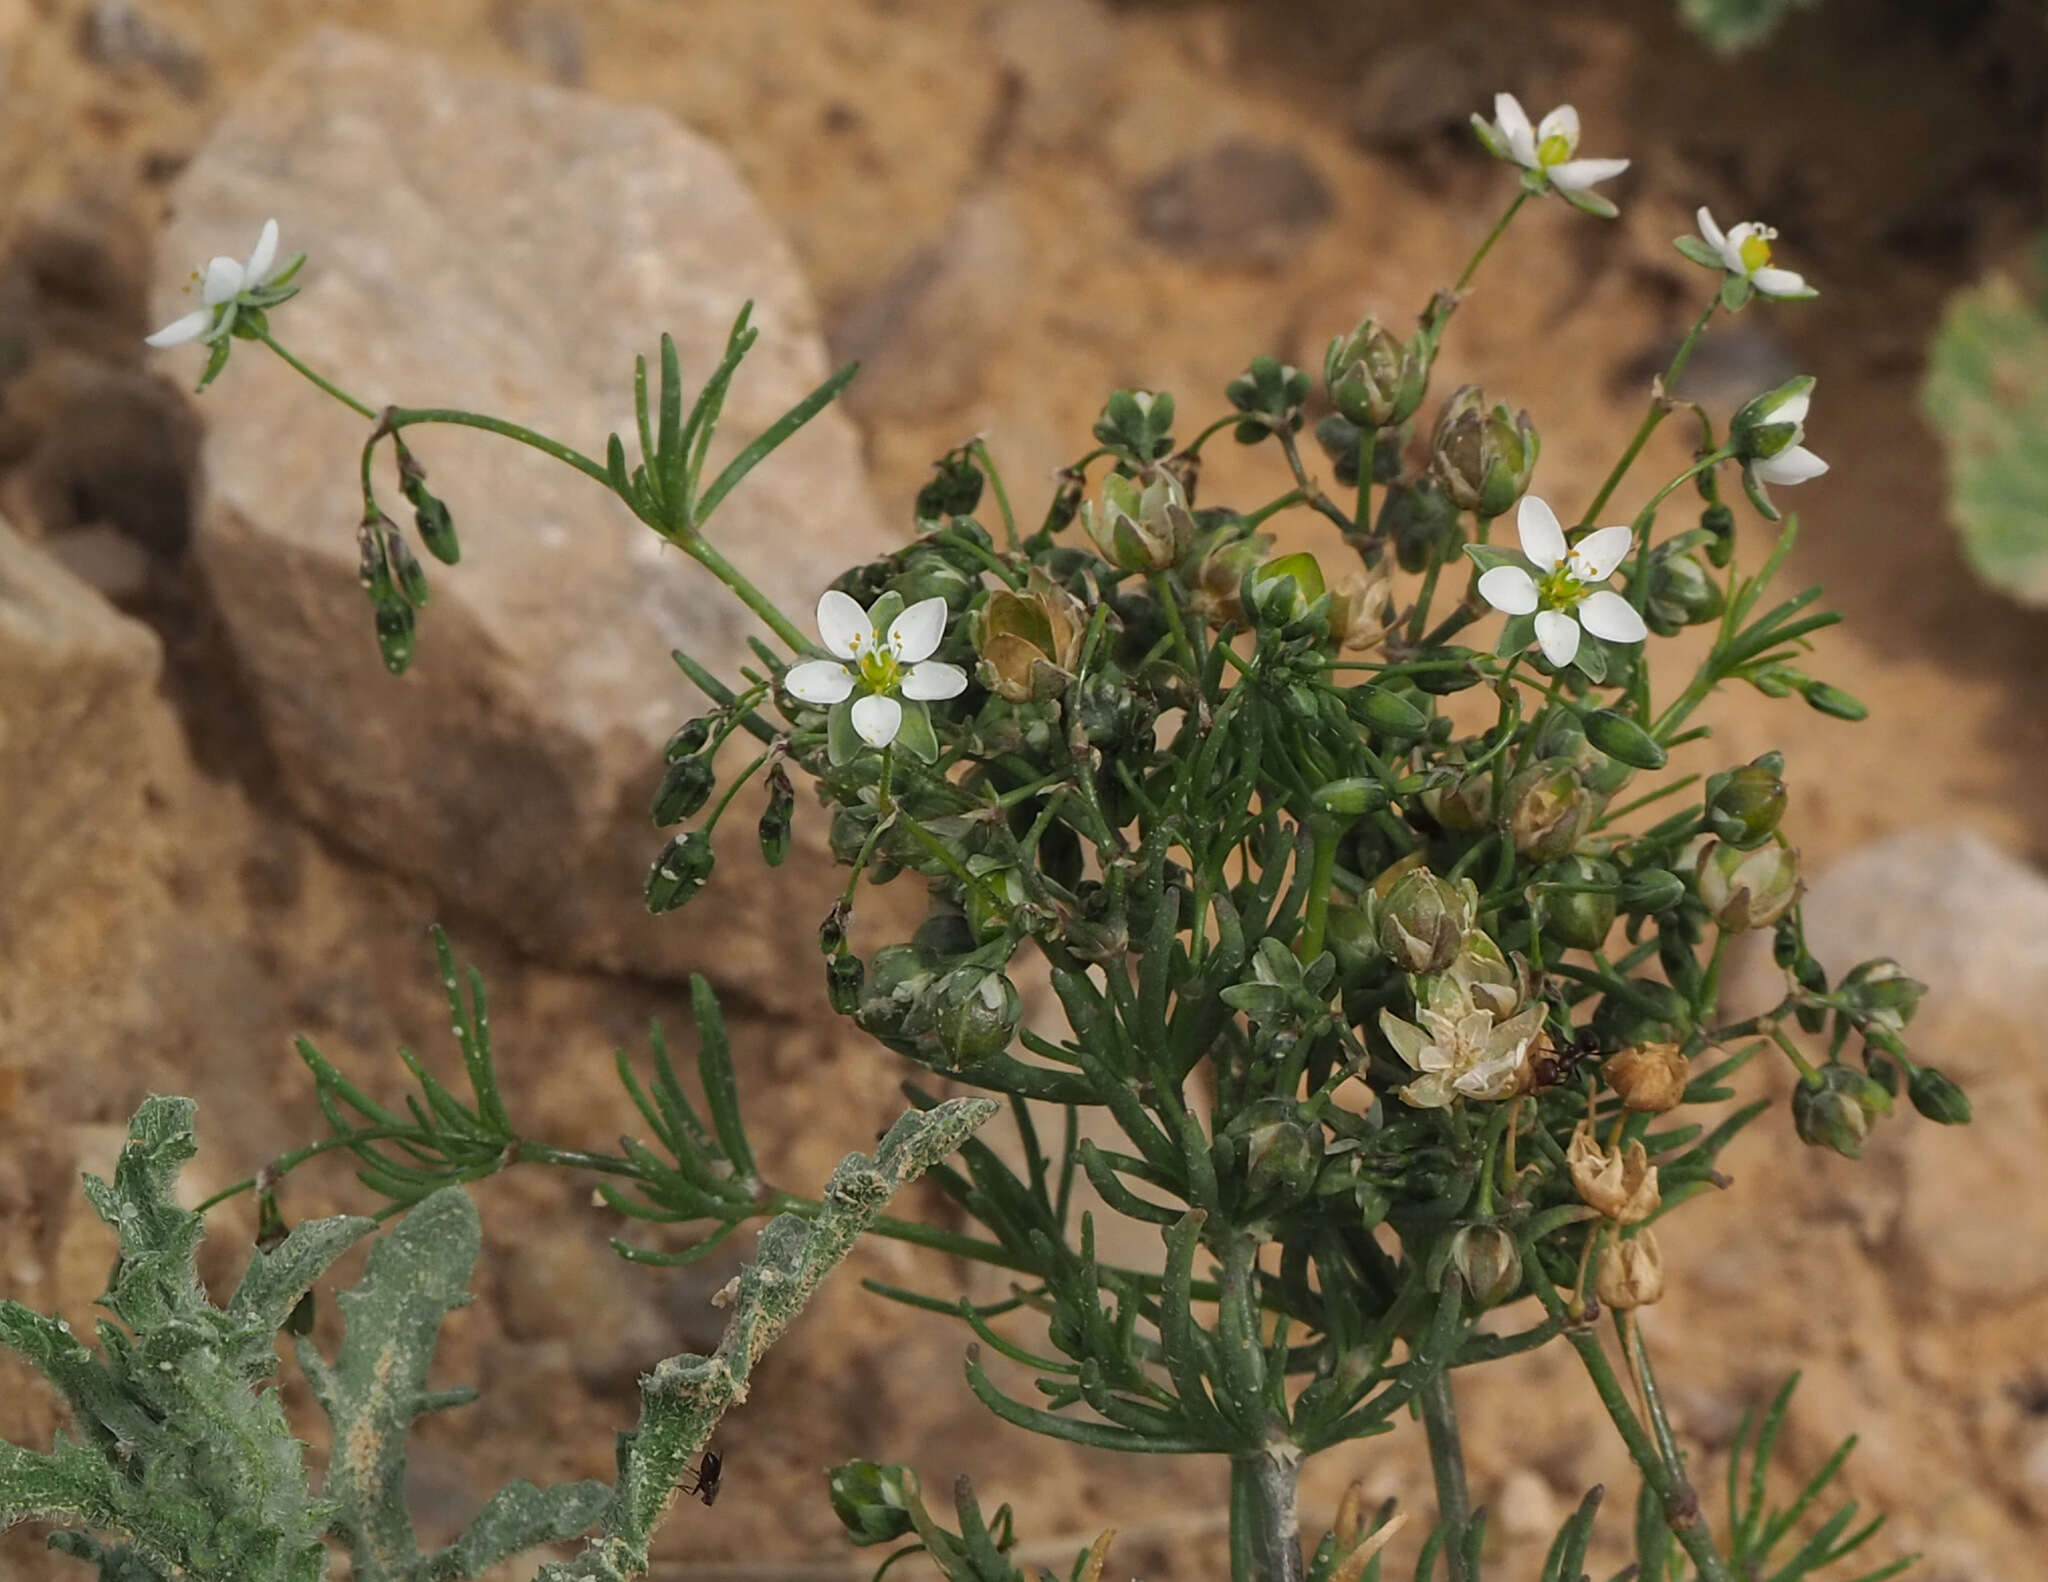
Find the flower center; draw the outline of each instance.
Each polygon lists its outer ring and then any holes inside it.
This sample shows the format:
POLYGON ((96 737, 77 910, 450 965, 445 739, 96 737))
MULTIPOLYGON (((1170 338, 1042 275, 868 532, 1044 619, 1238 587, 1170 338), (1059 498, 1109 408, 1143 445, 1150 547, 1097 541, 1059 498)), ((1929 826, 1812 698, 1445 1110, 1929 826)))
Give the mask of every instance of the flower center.
POLYGON ((1770 263, 1772 256, 1769 240, 1762 233, 1753 233, 1739 245, 1738 253, 1745 270, 1752 273, 1770 263))
POLYGON ((863 685, 871 692, 879 694, 891 692, 897 687, 901 673, 899 662, 880 633, 877 638, 857 660, 858 674, 863 685))
POLYGON ((1554 133, 1540 141, 1537 150, 1537 158, 1540 166, 1546 168, 1568 160, 1574 151, 1572 140, 1562 133, 1554 133))
POLYGON ((1539 599, 1544 608, 1570 611, 1585 597, 1586 588, 1566 562, 1554 568, 1544 576, 1538 584, 1539 599))

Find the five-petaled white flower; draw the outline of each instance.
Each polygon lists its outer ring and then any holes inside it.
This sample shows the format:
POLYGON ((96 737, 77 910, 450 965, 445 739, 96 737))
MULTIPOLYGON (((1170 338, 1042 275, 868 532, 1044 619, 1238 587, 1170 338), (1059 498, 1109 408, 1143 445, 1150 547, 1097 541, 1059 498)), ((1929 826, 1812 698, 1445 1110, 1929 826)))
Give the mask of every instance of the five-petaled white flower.
POLYGON ((1642 616, 1617 591, 1591 586, 1606 581, 1627 554, 1633 539, 1632 529, 1624 525, 1598 528, 1570 549, 1555 512, 1540 498, 1528 494, 1520 504, 1517 520, 1522 549, 1537 574, 1513 565, 1499 565, 1482 573, 1478 590, 1490 605, 1512 616, 1534 614, 1535 637, 1546 659, 1561 670, 1578 656, 1582 629, 1591 635, 1615 642, 1632 643, 1644 641, 1648 631, 1642 616))
POLYGON ((861 738, 872 747, 885 748, 895 740, 904 718, 897 696, 920 702, 954 698, 967 687, 967 674, 957 666, 929 658, 940 645, 949 611, 944 598, 932 597, 911 605, 893 618, 884 634, 854 598, 838 590, 828 590, 818 602, 817 623, 824 648, 852 663, 817 659, 792 666, 783 678, 784 687, 796 700, 824 707, 836 705, 861 692, 852 704, 851 723, 861 738))
POLYGON ((1777 299, 1814 298, 1818 293, 1796 272, 1773 266, 1771 243, 1778 235, 1777 230, 1758 222, 1742 222, 1723 232, 1704 205, 1695 213, 1703 249, 1688 245, 1693 239, 1681 239, 1681 249, 1697 262, 1725 269, 1730 276, 1747 282, 1760 296, 1777 299))
POLYGON ((202 306, 145 338, 149 346, 168 347, 200 339, 215 339, 217 332, 232 327, 232 310, 254 294, 262 294, 260 299, 245 305, 260 307, 272 305, 264 288, 280 286, 303 258, 303 254, 278 263, 279 229, 275 218, 266 221, 246 262, 216 255, 196 277, 200 285, 202 306))
POLYGON ((1481 140, 1495 157, 1515 163, 1553 187, 1573 205, 1608 218, 1616 212, 1612 204, 1590 190, 1594 185, 1622 174, 1631 162, 1623 158, 1576 158, 1581 126, 1576 109, 1570 105, 1557 106, 1534 125, 1517 98, 1511 93, 1498 93, 1495 98, 1495 120, 1490 122, 1475 114, 1471 120, 1481 140))

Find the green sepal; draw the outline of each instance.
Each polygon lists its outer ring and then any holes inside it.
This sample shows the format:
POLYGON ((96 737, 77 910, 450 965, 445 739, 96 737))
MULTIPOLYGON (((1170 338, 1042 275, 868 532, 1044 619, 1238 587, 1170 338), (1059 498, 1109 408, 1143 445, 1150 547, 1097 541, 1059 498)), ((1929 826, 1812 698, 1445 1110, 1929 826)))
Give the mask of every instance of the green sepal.
POLYGON ((1729 274, 1722 283, 1719 294, 1721 304, 1726 311, 1733 313, 1741 311, 1749 302, 1754 294, 1754 289, 1748 278, 1739 275, 1729 274))
POLYGON ((830 706, 827 718, 827 748, 829 761, 833 767, 842 767, 851 762, 867 749, 867 745, 852 723, 852 697, 830 706))
POLYGON ((1535 641, 1535 611, 1527 614, 1510 616, 1504 625, 1494 650, 1496 657, 1508 658, 1528 650, 1535 641))
POLYGON ((1499 545, 1468 543, 1463 546, 1463 553, 1482 573, 1505 566, 1516 567, 1526 571, 1531 568, 1526 556, 1517 551, 1499 545))
POLYGON ((1699 237, 1688 234, 1675 238, 1673 244, 1682 255, 1695 264, 1718 271, 1725 271, 1725 265, 1718 253, 1699 237))
POLYGON ((919 700, 899 699, 902 711, 900 727, 893 744, 921 763, 929 764, 936 763, 940 754, 940 745, 933 726, 927 705, 919 700))
POLYGON ((1575 208, 1594 217, 1611 220, 1618 217, 1619 210, 1612 201, 1589 189, 1569 189, 1559 186, 1554 188, 1563 199, 1575 208))

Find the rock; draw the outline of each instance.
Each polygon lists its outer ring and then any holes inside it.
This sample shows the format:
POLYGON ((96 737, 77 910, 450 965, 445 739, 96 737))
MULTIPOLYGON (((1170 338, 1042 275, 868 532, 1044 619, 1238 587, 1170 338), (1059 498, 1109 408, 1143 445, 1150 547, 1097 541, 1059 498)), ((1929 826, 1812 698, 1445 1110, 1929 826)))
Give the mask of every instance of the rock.
POLYGON ((179 751, 175 720, 156 694, 161 648, 148 628, 115 612, 97 594, 0 522, 0 808, 0 874, 0 961, 0 1063, 24 1070, 30 1085, 56 1061, 94 1057, 99 1051, 82 1049, 82 1027, 103 1025, 133 1011, 141 989, 136 970, 162 906, 157 876, 163 837, 151 815, 154 779, 179 751))
POLYGON ((1086 135, 1104 113, 1116 85, 1118 41, 1115 25, 1097 0, 1011 0, 996 10, 988 22, 989 42, 1016 88, 1013 129, 1026 143, 1039 147, 1057 146, 1086 135))
POLYGON ((1914 1305, 1941 1313, 1991 1310, 2048 1290, 2048 1241, 2036 1216, 2009 1205, 2015 1181, 2029 1180, 2048 1151, 2048 1119, 2044 1119, 2044 1083, 1994 1078, 1971 1084, 1974 1117, 1967 1129, 1938 1127, 1909 1114, 1901 1121, 1904 1187, 1898 1231, 1914 1305))
POLYGON ((1517 1468, 1509 1473, 1502 1483, 1493 1503, 1503 1533, 1510 1539, 1525 1540, 1550 1539, 1561 1524, 1566 1513, 1562 1502, 1545 1477, 1533 1468, 1517 1468))
POLYGON ((1336 205, 1323 177, 1305 157, 1292 148, 1233 137, 1171 164, 1144 182, 1134 197, 1140 233, 1182 255, 1207 262, 1257 266, 1277 265, 1294 246, 1329 222, 1336 205))
MULTIPOLYGON (((768 874, 748 859, 737 823, 725 869, 751 890, 716 932, 645 914, 638 893, 662 838, 646 822, 664 738, 703 702, 668 662, 675 646, 733 677, 758 626, 734 599, 571 468, 493 436, 421 426, 407 436, 464 537, 462 565, 435 569, 412 673, 396 682, 382 670, 357 578, 357 457, 367 425, 254 346, 243 345, 208 398, 210 500, 200 558, 250 675, 287 795, 304 816, 346 845, 429 883, 462 908, 491 917, 523 948, 580 964, 668 975, 694 964, 778 998, 789 930, 807 932, 829 904, 815 865, 768 874)), ((827 374, 814 306, 786 245, 720 152, 663 116, 540 85, 466 78, 412 52, 341 31, 317 31, 224 119, 181 179, 164 256, 194 260, 247 247, 268 215, 285 216, 285 247, 309 252, 301 296, 272 317, 278 336, 324 374, 368 400, 464 405, 538 426, 600 456, 607 431, 632 432, 631 361, 672 331, 688 379, 710 373, 741 303, 751 298, 761 339, 729 393, 718 455, 732 455, 827 374)), ((826 411, 724 503, 708 535, 801 626, 830 575, 884 547, 847 419, 826 411)), ((388 458, 379 458, 378 489, 399 510, 388 458)), ((183 311, 184 297, 164 289, 159 317, 183 311)), ((799 821, 800 838, 823 842, 818 820, 799 821)))
POLYGON ((94 63, 117 73, 143 69, 158 75, 181 99, 197 100, 204 96, 210 79, 204 58, 183 40, 126 0, 94 0, 81 17, 78 38, 81 52, 94 63))

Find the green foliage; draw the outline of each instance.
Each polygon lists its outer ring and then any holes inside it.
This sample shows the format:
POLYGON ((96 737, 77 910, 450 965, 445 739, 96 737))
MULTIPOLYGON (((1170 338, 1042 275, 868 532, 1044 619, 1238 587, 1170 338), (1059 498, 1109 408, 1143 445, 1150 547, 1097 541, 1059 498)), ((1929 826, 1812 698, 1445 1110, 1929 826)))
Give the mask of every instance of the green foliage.
POLYGON ((2048 315, 2039 296, 2030 297, 2009 279, 1998 275, 1953 297, 1930 351, 1922 407, 1944 442, 1949 466, 1949 511, 1973 568, 1987 582, 2026 604, 2048 607, 2048 315))
POLYGON ((121 1252, 102 1301, 113 1317, 98 1324, 98 1354, 57 1321, 10 1301, 0 1304, 0 1341, 33 1363, 66 1398, 77 1436, 62 1435, 47 1456, 0 1443, 0 1524, 36 1516, 118 1535, 122 1544, 72 1543, 69 1551, 100 1562, 103 1577, 127 1579, 180 1574, 261 1582, 309 1582, 321 1574, 333 1503, 308 1493, 300 1443, 290 1434, 275 1392, 260 1388, 276 1370, 274 1335, 298 1301, 336 1256, 375 1228, 368 1219, 340 1218, 304 1223, 274 1251, 256 1253, 240 1287, 224 1309, 210 1303, 197 1275, 200 1215, 177 1206, 173 1190, 178 1170, 195 1152, 190 1101, 152 1097, 136 1114, 111 1183, 88 1176, 85 1190, 96 1212, 120 1236, 121 1252))
POLYGON ((1813 6, 1817 0, 1679 0, 1680 14, 1715 50, 1731 53, 1752 47, 1766 40, 1792 12, 1813 6))

